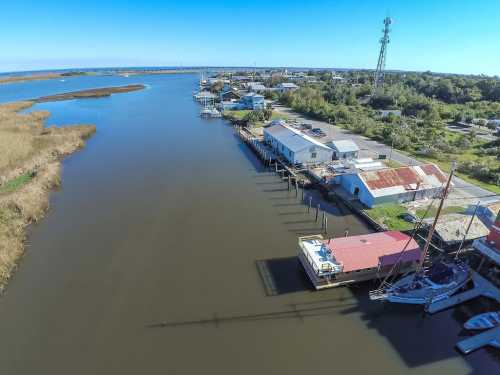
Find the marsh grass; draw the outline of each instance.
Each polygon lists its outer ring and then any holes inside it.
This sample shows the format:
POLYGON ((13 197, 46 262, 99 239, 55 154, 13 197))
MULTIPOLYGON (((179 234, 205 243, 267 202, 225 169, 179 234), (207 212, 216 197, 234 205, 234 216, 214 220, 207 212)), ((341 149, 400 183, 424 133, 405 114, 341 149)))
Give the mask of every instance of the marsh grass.
POLYGON ((84 146, 84 140, 95 132, 95 125, 75 125, 67 127, 45 127, 45 121, 50 114, 45 111, 41 111, 24 114, 18 112, 32 106, 34 102, 17 102, 0 105, 0 292, 4 288, 24 251, 25 227, 30 223, 40 220, 48 208, 48 197, 51 190, 60 184, 60 160, 65 156, 84 146))

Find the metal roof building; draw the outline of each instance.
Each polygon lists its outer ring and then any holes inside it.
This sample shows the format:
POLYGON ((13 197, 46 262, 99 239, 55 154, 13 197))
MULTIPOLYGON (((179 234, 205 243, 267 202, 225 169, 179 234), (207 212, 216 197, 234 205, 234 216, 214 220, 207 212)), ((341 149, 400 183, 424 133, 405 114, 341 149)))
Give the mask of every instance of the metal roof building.
POLYGON ((295 129, 283 124, 277 124, 264 129, 264 140, 277 152, 281 155, 291 164, 312 164, 328 162, 332 160, 333 150, 309 136, 295 129))
POLYGON ((333 157, 335 159, 354 159, 358 157, 359 152, 359 148, 355 142, 351 140, 335 140, 326 144, 334 150, 333 157))
POLYGON ((447 179, 446 175, 434 164, 426 164, 418 166, 407 166, 396 168, 390 168, 344 175, 340 180, 341 186, 354 197, 358 199, 364 204, 369 207, 383 203, 405 202, 427 198, 433 198, 439 196, 447 179))

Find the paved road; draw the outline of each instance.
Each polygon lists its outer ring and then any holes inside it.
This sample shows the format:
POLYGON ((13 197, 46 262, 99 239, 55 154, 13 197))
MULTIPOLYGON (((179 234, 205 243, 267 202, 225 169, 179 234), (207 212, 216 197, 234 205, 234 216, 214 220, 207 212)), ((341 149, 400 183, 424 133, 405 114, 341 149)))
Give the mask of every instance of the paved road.
MULTIPOLYGON (((421 165, 423 162, 395 150, 391 151, 391 147, 358 134, 354 134, 349 131, 323 121, 313 120, 296 113, 289 108, 279 105, 275 105, 274 110, 287 116, 288 118, 309 123, 314 127, 321 128, 328 136, 319 139, 325 143, 333 139, 339 140, 350 139, 357 143, 361 150, 360 155, 366 157, 378 158, 378 155, 385 154, 389 158, 403 164, 410 165, 421 165)), ((463 204, 463 200, 467 199, 469 204, 475 204, 478 199, 482 202, 491 202, 500 200, 500 196, 496 195, 492 192, 467 182, 460 178, 454 176, 453 180, 454 186, 453 193, 450 200, 456 200, 463 204)))

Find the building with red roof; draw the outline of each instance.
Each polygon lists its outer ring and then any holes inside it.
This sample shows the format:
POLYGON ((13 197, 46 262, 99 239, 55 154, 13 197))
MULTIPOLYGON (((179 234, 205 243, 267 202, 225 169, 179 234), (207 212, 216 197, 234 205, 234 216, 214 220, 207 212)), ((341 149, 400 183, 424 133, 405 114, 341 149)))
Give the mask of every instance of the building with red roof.
POLYGON ((331 287, 383 277, 390 272, 400 273, 413 270, 420 260, 421 252, 419 245, 410 236, 398 231, 388 231, 361 235, 344 237, 325 240, 321 235, 299 237, 299 258, 305 270, 316 289, 331 287))

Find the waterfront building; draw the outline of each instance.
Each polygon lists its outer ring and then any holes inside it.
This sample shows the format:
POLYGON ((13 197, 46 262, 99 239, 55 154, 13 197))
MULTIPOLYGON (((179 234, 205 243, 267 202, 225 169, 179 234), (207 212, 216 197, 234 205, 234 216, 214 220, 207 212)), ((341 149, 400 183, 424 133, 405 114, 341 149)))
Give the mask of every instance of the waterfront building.
POLYGON ((299 237, 299 259, 311 282, 316 289, 321 289, 370 280, 386 276, 390 272, 395 274, 404 273, 415 269, 420 259, 421 251, 419 246, 414 239, 399 231, 387 231, 362 235, 342 237, 325 240, 321 235, 299 237))
POLYGON ((346 160, 357 159, 359 154, 359 148, 355 142, 351 140, 335 140, 326 144, 333 150, 333 159, 338 160, 346 160))
MULTIPOLYGON (((490 231, 477 215, 472 218, 472 214, 456 213, 442 214, 436 225, 434 234, 440 243, 440 247, 449 250, 456 248, 464 240, 464 246, 470 245, 472 241, 481 237, 485 237, 490 231)), ((433 218, 429 218, 424 221, 431 226, 433 218)))
POLYGON ((281 93, 287 92, 289 91, 293 91, 299 88, 296 84, 292 83, 281 83, 277 85, 276 90, 277 91, 281 93))
POLYGON ((366 206, 370 208, 377 204, 386 203, 399 203, 437 197, 442 193, 443 185, 447 179, 443 172, 435 164, 427 164, 419 166, 407 166, 396 168, 391 168, 376 170, 362 171, 355 173, 341 175, 338 182, 346 193, 355 199, 357 199, 366 206))
POLYGON ((266 106, 264 96, 261 95, 253 92, 250 92, 242 97, 240 101, 241 109, 258 110, 262 110, 266 108, 266 106))
POLYGON ((249 82, 245 84, 245 87, 250 91, 248 92, 253 92, 257 93, 261 92, 265 92, 267 89, 261 82, 249 82))
MULTIPOLYGON (((223 100, 221 103, 221 107, 223 111, 226 110, 263 110, 266 108, 266 104, 264 96, 254 93, 247 93, 242 96, 238 101, 232 100, 223 100)), ((239 94, 234 92, 233 95, 225 96, 228 98, 233 98, 239 94)))
POLYGON ((272 147, 275 152, 279 154, 291 164, 312 164, 325 163, 331 161, 333 150, 315 139, 303 133, 298 130, 284 124, 276 124, 264 129, 264 141, 272 147))

